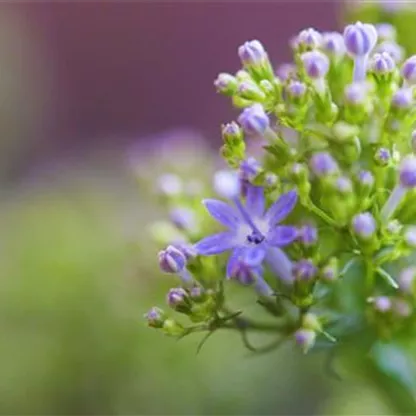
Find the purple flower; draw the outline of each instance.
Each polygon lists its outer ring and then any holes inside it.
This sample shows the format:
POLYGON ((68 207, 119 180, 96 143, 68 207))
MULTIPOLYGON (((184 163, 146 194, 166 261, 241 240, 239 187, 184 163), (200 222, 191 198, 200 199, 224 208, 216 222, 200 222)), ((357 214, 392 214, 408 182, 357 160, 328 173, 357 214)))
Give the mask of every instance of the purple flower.
POLYGON ((376 153, 375 155, 375 159, 377 163, 383 166, 385 166, 390 162, 391 158, 391 154, 388 148, 379 148, 376 153))
POLYGON ((287 86, 285 90, 289 96, 290 96, 294 98, 300 98, 304 96, 305 96, 307 89, 306 85, 304 83, 297 81, 291 81, 287 86))
POLYGON ((310 160, 309 166, 312 171, 316 176, 321 177, 338 173, 339 169, 337 162, 334 159, 328 152, 318 152, 313 154, 310 160))
POLYGON ((414 249, 415 247, 416 249, 416 226, 408 226, 404 234, 404 239, 407 245, 414 249))
POLYGON ((354 67, 353 80, 356 82, 361 82, 365 80, 366 74, 368 56, 375 46, 377 41, 377 32, 374 26, 370 24, 363 24, 359 22, 347 26, 344 31, 344 39, 347 51, 354 58, 354 67))
POLYGON ((399 88, 394 94, 392 98, 392 106, 393 106, 400 109, 407 109, 412 105, 413 101, 413 97, 412 90, 408 88, 399 88))
POLYGON ((296 343, 302 350, 305 353, 313 347, 315 343, 316 337, 316 332, 310 329, 299 328, 294 334, 294 338, 296 343))
POLYGON ((365 100, 367 99, 368 93, 368 89, 363 84, 358 82, 353 82, 355 83, 350 84, 345 87, 344 94, 345 99, 348 104, 356 105, 360 105, 364 104, 365 100))
POLYGON ((256 104, 246 108, 240 115, 238 118, 238 121, 241 125, 246 133, 252 135, 263 135, 268 128, 269 128, 270 122, 269 118, 261 104, 256 103, 256 104))
POLYGON ((171 289, 170 289, 166 297, 167 304, 171 307, 174 308, 178 308, 176 307, 184 305, 189 302, 188 301, 188 295, 186 291, 182 288, 173 288, 171 289))
POLYGON ((352 221, 352 227, 355 234, 362 239, 365 240, 371 239, 374 235, 376 231, 376 223, 374 218, 371 213, 365 212, 356 215, 352 221))
POLYGON ((337 178, 335 182, 335 186, 336 190, 342 194, 347 194, 352 192, 353 188, 352 182, 351 181, 348 177, 344 176, 341 176, 337 178))
POLYGON ((413 55, 404 62, 401 69, 401 73, 404 79, 408 84, 412 85, 416 83, 416 55, 413 55))
POLYGON ((298 239, 301 241, 303 245, 307 246, 311 246, 317 243, 318 239, 318 233, 317 228, 311 225, 304 225, 299 229, 298 234, 298 239))
POLYGON ((386 296, 379 296, 371 300, 375 309, 375 310, 381 313, 385 313, 391 310, 392 304, 390 298, 386 296))
POLYGON ((223 125, 222 130, 222 136, 225 142, 235 143, 240 141, 242 138, 242 131, 240 127, 237 123, 233 121, 233 122, 223 125))
POLYGON ((290 63, 284 63, 279 66, 276 71, 276 74, 280 80, 285 81, 289 79, 296 75, 296 67, 294 64, 290 63))
POLYGON ((367 55, 371 52, 375 45, 377 41, 377 30, 373 25, 369 24, 365 24, 358 22, 347 26, 344 31, 344 39, 347 51, 354 57, 367 55))
POLYGON ((362 187, 368 188, 372 188, 375 182, 374 176, 373 175, 370 171, 362 170, 361 170, 358 175, 358 179, 359 183, 362 187))
POLYGON ((389 74, 393 72, 396 66, 395 62, 391 55, 386 52, 376 53, 372 58, 370 64, 371 69, 375 74, 380 75, 384 75, 389 74))
POLYGON ((267 58, 267 54, 263 46, 260 41, 256 40, 251 40, 253 41, 248 41, 238 48, 238 54, 244 66, 253 66, 261 65, 267 58))
POLYGON ((237 88, 237 81, 235 77, 230 74, 226 73, 220 73, 217 78, 214 82, 214 86, 216 87, 217 91, 224 94, 231 95, 235 93, 237 88))
POLYGON ((323 48, 325 52, 332 56, 336 57, 340 57, 344 55, 346 51, 343 35, 337 32, 327 32, 329 33, 324 33, 323 38, 323 48))
POLYGON ((149 326, 155 328, 159 328, 163 327, 163 324, 166 319, 165 313, 161 309, 156 307, 152 307, 144 316, 145 320, 146 319, 149 326))
POLYGON ((295 39, 293 43, 295 47, 300 47, 304 49, 315 49, 320 47, 322 43, 322 35, 316 30, 312 28, 308 28, 301 31, 295 39))
MULTIPOLYGON (((248 265, 259 265, 268 254, 269 248, 285 246, 293 242, 297 235, 296 228, 292 226, 276 225, 288 216, 295 206, 297 201, 297 192, 293 190, 282 195, 269 209, 265 211, 265 203, 264 188, 252 185, 248 187, 245 207, 238 198, 234 199, 235 207, 219 200, 209 199, 202 201, 212 217, 223 225, 229 230, 204 238, 195 245, 196 251, 201 255, 214 255, 231 250, 232 252, 227 265, 227 277, 232 273, 235 262, 243 258, 248 265)), ((285 277, 287 277, 287 264, 285 264, 285 277)), ((283 264, 285 260, 281 258, 279 263, 283 264)))
POLYGON ((416 157, 412 155, 407 155, 401 163, 399 171, 400 173, 400 181, 401 185, 405 188, 412 188, 416 187, 416 157))
POLYGON ((301 58, 306 72, 309 77, 315 79, 323 78, 327 73, 329 69, 329 61, 327 56, 321 52, 316 50, 314 51, 307 52, 301 55, 301 58))
POLYGON ((311 260, 307 259, 303 259, 294 264, 293 269, 293 273, 296 279, 296 280, 305 281, 310 281, 314 279, 316 277, 318 270, 317 268, 311 260))
POLYGON ((167 273, 178 273, 182 271, 185 267, 186 263, 186 259, 183 253, 179 250, 173 246, 169 246, 164 250, 160 251, 158 255, 159 263, 161 270, 167 273))

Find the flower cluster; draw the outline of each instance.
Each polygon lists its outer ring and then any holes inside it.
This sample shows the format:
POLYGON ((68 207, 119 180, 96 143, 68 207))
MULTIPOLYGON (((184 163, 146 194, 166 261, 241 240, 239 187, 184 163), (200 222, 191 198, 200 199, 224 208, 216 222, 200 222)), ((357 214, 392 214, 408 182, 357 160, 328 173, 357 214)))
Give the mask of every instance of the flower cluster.
POLYGON ((404 59, 385 46, 386 39, 394 36, 394 29, 358 22, 349 25, 341 32, 321 33, 311 28, 303 30, 290 41, 294 61, 274 68, 264 47, 258 40, 246 42, 237 49, 242 66, 235 74, 221 73, 214 82, 217 91, 228 97, 241 112, 238 119, 222 126, 223 145, 220 153, 229 167, 214 174, 213 192, 218 196, 190 202, 186 211, 178 207, 171 214, 172 223, 186 232, 181 240, 171 241, 159 254, 160 269, 179 277, 180 287, 171 289, 167 295, 167 306, 190 319, 188 324, 182 323, 173 315, 153 307, 146 316, 149 326, 163 330, 167 334, 182 337, 194 332, 205 331, 208 335, 220 329, 235 329, 244 334, 251 330, 275 332, 281 341, 292 340, 306 352, 320 341, 336 345, 344 338, 366 329, 378 338, 389 338, 413 324, 416 291, 415 270, 410 264, 416 246, 416 164, 416 132, 412 133, 416 118, 414 87, 416 83, 416 56, 404 59), (274 318, 274 322, 258 322, 246 316, 244 310, 233 310, 229 305, 230 292, 237 283, 258 296, 258 305, 274 318), (246 149, 249 142, 260 142, 264 148, 260 157, 253 158, 246 149))

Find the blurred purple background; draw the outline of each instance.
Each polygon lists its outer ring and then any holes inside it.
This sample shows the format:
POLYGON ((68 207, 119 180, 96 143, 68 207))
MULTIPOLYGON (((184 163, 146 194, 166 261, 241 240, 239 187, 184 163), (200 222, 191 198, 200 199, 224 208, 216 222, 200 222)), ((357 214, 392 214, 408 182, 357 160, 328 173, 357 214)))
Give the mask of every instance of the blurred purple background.
POLYGON ((211 139, 219 139, 219 125, 235 116, 230 103, 215 93, 212 83, 219 71, 233 72, 238 69, 237 47, 246 40, 258 38, 265 44, 274 63, 289 60, 288 39, 303 28, 312 26, 324 30, 336 29, 337 15, 337 3, 328 1, 220 2, 102 2, 86 3, 54 2, 13 4, 1 4, 0 13, 7 22, 14 21, 14 36, 20 36, 17 45, 26 45, 27 51, 17 49, 22 55, 16 66, 26 68, 21 75, 30 78, 25 83, 15 74, 15 88, 22 89, 22 85, 29 85, 24 94, 22 116, 15 124, 27 126, 15 133, 17 137, 9 137, 11 142, 21 144, 12 146, 19 156, 17 166, 36 163, 55 154, 75 151, 79 149, 124 144, 143 135, 184 125, 199 129, 211 139))

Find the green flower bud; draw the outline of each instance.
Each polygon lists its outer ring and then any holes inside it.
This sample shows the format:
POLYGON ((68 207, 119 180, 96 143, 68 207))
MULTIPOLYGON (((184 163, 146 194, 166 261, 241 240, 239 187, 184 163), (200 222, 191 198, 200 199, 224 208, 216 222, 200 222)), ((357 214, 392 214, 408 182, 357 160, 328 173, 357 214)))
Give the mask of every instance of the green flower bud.
POLYGON ((225 73, 220 73, 217 78, 214 82, 214 86, 216 87, 217 91, 225 95, 230 96, 231 96, 235 94, 237 90, 237 79, 233 76, 231 74, 225 73))
POLYGON ((176 337, 184 334, 184 327, 179 323, 173 319, 169 318, 164 321, 162 329, 165 334, 171 336, 176 337))

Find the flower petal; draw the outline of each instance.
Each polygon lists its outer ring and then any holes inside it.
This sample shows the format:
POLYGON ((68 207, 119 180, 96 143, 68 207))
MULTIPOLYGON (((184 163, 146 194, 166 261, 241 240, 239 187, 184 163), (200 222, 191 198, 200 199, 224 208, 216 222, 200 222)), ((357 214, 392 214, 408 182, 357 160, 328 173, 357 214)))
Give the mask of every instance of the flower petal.
POLYGON ((231 277, 235 271, 236 266, 238 266, 238 262, 241 257, 243 251, 241 247, 236 247, 233 251, 228 260, 226 270, 226 275, 227 279, 231 278, 231 277))
POLYGON ((267 236, 267 241, 271 246, 278 247, 284 246, 289 244, 293 242, 297 238, 298 234, 296 227, 292 226, 277 226, 270 230, 267 236))
POLYGON ((206 199, 202 201, 205 206, 212 217, 216 220, 230 229, 234 230, 239 226, 240 221, 238 213, 234 208, 222 201, 214 199, 206 199))
POLYGON ((235 243, 235 234, 230 232, 222 232, 207 237, 196 243, 194 247, 198 254, 203 255, 212 255, 221 253, 230 249, 234 247, 235 243))
POLYGON ((248 246, 245 250, 243 254, 243 259, 246 264, 250 266, 259 266, 262 262, 266 254, 266 247, 263 243, 258 245, 252 246, 248 246))
POLYGON ((270 225, 274 225, 284 219, 288 216, 295 206, 297 202, 297 197, 298 195, 296 190, 292 190, 280 196, 278 200, 272 205, 266 213, 265 217, 267 221, 268 221, 270 225))
POLYGON ((262 186, 257 186, 249 185, 247 190, 246 205, 247 210, 252 216, 257 217, 261 217, 264 215, 265 203, 264 190, 262 186))

